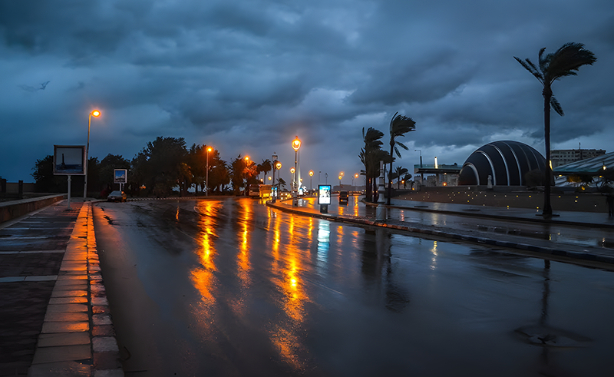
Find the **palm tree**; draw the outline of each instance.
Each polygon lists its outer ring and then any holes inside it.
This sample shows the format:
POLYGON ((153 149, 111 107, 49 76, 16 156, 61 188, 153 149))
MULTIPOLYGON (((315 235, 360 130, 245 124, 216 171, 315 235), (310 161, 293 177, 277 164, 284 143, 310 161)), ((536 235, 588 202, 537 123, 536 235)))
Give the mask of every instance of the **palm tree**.
MULTIPOLYGON (((390 122, 390 155, 391 157, 389 171, 389 176, 392 172, 392 164, 394 159, 393 150, 400 159, 401 155, 397 147, 397 145, 408 151, 408 147, 403 144, 395 139, 403 136, 408 132, 415 131, 415 123, 410 117, 398 115, 398 111, 392 118, 390 122)), ((389 180, 388 185, 387 205, 391 205, 392 184, 389 180)))
POLYGON ((264 182, 266 183, 267 176, 268 172, 272 170, 272 162, 268 159, 266 159, 261 162, 263 163, 258 165, 259 169, 259 172, 263 172, 264 174, 264 182))
POLYGON ((400 166, 397 166, 393 174, 394 174, 397 180, 397 189, 400 189, 400 182, 402 178, 403 174, 404 174, 408 173, 408 169, 400 166))
POLYGON ((360 174, 365 175, 366 183, 366 201, 372 201, 372 185, 373 179, 379 175, 379 162, 378 158, 381 158, 381 147, 384 143, 380 140, 384 135, 382 132, 369 126, 366 133, 364 127, 362 130, 363 140, 365 144, 359 155, 359 157, 365 168, 360 174))
POLYGON ((551 85, 557 80, 562 77, 575 75, 579 68, 584 65, 591 65, 597 60, 592 52, 585 49, 583 44, 579 43, 566 43, 554 53, 543 55, 546 48, 542 48, 539 52, 539 68, 534 65, 528 58, 524 60, 514 57, 517 61, 535 77, 543 85, 544 109, 545 144, 546 162, 544 185, 544 205, 542 216, 550 218, 552 215, 552 209, 550 199, 552 172, 550 165, 550 106, 561 116, 564 115, 562 107, 553 95, 551 85))

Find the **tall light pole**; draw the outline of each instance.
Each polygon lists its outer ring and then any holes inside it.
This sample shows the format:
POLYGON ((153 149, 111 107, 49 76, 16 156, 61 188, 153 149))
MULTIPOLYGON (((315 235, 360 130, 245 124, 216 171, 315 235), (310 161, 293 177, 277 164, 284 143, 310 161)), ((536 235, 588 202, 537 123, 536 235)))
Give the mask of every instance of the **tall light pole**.
POLYGON ((213 150, 212 149, 211 147, 207 147, 206 150, 206 175, 205 188, 206 196, 208 196, 208 180, 209 166, 208 161, 209 157, 209 153, 213 150))
MULTIPOLYGON (((420 155, 420 169, 422 169, 423 165, 422 163, 422 159, 421 150, 416 150, 414 151, 419 151, 420 155)), ((422 185, 423 181, 423 172, 421 171, 421 180, 420 184, 422 185)))
POLYGON ((298 205, 298 185, 299 183, 297 178, 298 164, 298 152, 300 148, 301 144, 301 142, 297 135, 294 140, 292 142, 292 148, 294 149, 295 153, 295 165, 293 175, 294 173, 293 194, 293 205, 296 206, 298 205))
POLYGON ((90 134, 91 120, 92 116, 97 117, 101 114, 99 110, 94 110, 90 112, 88 119, 88 130, 87 139, 85 162, 85 168, 84 189, 83 197, 84 201, 86 199, 87 191, 87 181, 88 169, 89 147, 89 140, 90 134))
POLYGON ((341 181, 342 179, 342 175, 339 175, 338 177, 339 179, 340 189, 341 191, 342 185, 341 181))
MULTIPOLYGON (((280 170, 282 166, 281 162, 277 161, 274 166, 274 171, 275 169, 276 168, 279 172, 278 182, 281 178, 281 172, 280 170)), ((279 192, 281 188, 279 184, 278 184, 277 195, 278 196, 279 196, 279 192)))
MULTIPOLYGON (((357 174, 356 172, 352 180, 352 186, 355 186, 354 185, 354 179, 357 179, 359 176, 358 172, 357 174)), ((355 188, 353 187, 353 190, 355 190, 355 188)))
MULTIPOLYGON (((272 156, 272 168, 273 172, 272 185, 273 189, 275 186, 275 172, 277 163, 278 155, 274 152, 272 156)), ((272 197, 272 201, 275 202, 275 195, 276 193, 274 189, 272 190, 273 194, 272 197)))
POLYGON ((310 192, 312 189, 312 178, 314 174, 313 170, 311 170, 309 171, 310 179, 310 192))

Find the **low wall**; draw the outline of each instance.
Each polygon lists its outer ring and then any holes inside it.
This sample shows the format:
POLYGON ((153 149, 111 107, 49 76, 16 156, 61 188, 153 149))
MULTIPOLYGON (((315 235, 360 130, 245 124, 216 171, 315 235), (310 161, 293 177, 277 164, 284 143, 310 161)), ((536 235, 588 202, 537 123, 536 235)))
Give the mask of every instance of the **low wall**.
POLYGON ((2 223, 27 214, 34 211, 50 205, 66 198, 67 194, 56 194, 42 197, 10 201, 0 202, 0 223, 2 223))

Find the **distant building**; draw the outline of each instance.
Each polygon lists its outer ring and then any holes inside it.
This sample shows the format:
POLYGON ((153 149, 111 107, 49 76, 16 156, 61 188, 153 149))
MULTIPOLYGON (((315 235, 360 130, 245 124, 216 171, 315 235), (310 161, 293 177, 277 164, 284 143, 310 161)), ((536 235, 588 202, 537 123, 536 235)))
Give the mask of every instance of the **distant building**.
POLYGON ((552 168, 578 161, 592 158, 600 156, 605 154, 607 152, 605 150, 597 149, 568 149, 566 150, 551 150, 551 158, 552 168))
POLYGON ((458 185, 488 185, 489 178, 493 186, 525 186, 525 175, 529 172, 535 170, 545 172, 546 166, 546 160, 537 150, 523 143, 512 141, 496 141, 487 144, 479 148, 470 155, 464 163, 459 175, 458 181, 458 185))

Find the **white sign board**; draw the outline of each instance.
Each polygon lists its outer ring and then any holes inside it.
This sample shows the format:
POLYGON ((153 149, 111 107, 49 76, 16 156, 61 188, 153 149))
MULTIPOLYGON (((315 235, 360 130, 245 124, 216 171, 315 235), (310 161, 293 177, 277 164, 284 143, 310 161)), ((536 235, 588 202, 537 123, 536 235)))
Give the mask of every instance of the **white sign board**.
POLYGON ((327 205, 331 204, 331 185, 319 185, 318 188, 318 203, 321 205, 327 205))

